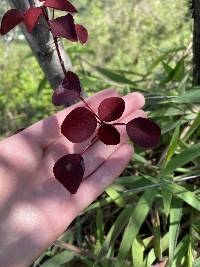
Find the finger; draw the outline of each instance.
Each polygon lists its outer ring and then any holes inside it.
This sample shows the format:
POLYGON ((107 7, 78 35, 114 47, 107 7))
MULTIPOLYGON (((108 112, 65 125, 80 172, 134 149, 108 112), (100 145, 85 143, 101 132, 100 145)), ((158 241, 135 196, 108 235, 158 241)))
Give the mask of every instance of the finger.
MULTIPOLYGON (((63 121, 67 114, 73 110, 75 108, 79 106, 84 106, 84 103, 80 102, 55 114, 45 119, 38 122, 23 131, 24 132, 19 133, 25 136, 30 136, 31 140, 36 142, 42 149, 46 149, 47 147, 53 143, 61 136, 60 127, 63 121)), ((118 96, 117 92, 112 89, 107 89, 98 93, 93 96, 86 99, 87 102, 92 109, 96 112, 97 108, 100 103, 104 98, 114 96, 118 96)))
POLYGON ((130 114, 140 109, 142 109, 145 104, 145 99, 143 95, 141 93, 137 92, 133 92, 123 97, 123 98, 125 102, 125 110, 124 112, 118 121, 121 121, 130 114))
POLYGON ((119 146, 117 150, 111 154, 109 158, 102 164, 100 168, 98 168, 96 172, 82 182, 76 194, 71 196, 71 200, 69 209, 73 211, 73 217, 75 217, 84 209, 94 201, 98 196, 102 194, 106 187, 108 187, 115 179, 115 178, 119 176, 127 165, 129 161, 132 157, 134 151, 132 146, 127 144, 119 146))

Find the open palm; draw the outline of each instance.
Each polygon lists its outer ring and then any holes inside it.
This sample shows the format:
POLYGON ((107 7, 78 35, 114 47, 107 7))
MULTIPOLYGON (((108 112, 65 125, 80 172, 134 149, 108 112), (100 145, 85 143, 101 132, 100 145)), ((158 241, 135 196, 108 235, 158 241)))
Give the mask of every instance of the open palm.
MULTIPOLYGON (((36 258, 51 244, 59 237, 76 216, 101 194, 104 190, 123 170, 132 156, 133 150, 131 145, 126 144, 128 139, 125 131, 125 127, 118 126, 121 136, 121 141, 119 145, 115 146, 105 146, 100 140, 83 153, 83 156, 86 168, 84 179, 75 195, 71 195, 54 177, 53 172, 53 167, 56 161, 65 154, 72 153, 80 153, 89 144, 91 139, 80 144, 73 144, 60 134, 60 126, 65 117, 74 107, 73 106, 35 124, 20 133, 15 135, 0 142, 0 266, 9 267, 15 267, 28 266, 36 258)), ((127 122, 136 117, 145 117, 145 113, 141 109, 144 104, 144 99, 142 95, 138 93, 133 93, 124 97, 126 105, 125 111, 119 121, 127 122)), ((99 104, 105 97, 118 96, 114 90, 108 89, 97 94, 86 100, 91 108, 96 112, 99 104)), ((82 106, 79 102, 76 106, 82 106)))

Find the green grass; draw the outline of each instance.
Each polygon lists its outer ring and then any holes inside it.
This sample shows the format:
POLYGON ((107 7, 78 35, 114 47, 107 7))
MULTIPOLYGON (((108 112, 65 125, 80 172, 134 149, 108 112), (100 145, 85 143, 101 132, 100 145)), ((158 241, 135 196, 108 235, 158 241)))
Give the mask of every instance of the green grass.
MULTIPOLYGON (((96 69, 107 84, 115 84, 115 88, 123 94, 137 90, 145 93, 147 101, 146 108, 149 114, 162 128, 162 138, 160 146, 152 151, 143 151, 136 147, 136 154, 123 174, 117 181, 106 190, 104 194, 87 209, 83 213, 71 226, 68 231, 61 237, 62 241, 49 249, 35 266, 85 266, 104 267, 111 266, 119 267, 123 266, 148 267, 159 261, 168 260, 167 267, 179 267, 198 266, 199 258, 199 248, 200 192, 198 188, 200 176, 200 133, 199 129, 200 121, 199 111, 200 95, 200 90, 192 87, 190 71, 188 61, 189 56, 182 58, 182 54, 185 50, 178 50, 172 57, 170 52, 165 57, 170 66, 178 57, 184 60, 180 71, 180 59, 170 70, 160 62, 156 62, 157 66, 163 66, 158 79, 154 79, 153 83, 158 90, 154 91, 145 86, 147 82, 146 78, 154 75, 154 71, 142 74, 139 84, 137 81, 132 84, 124 78, 124 72, 115 70, 113 75, 111 71, 96 69), (63 258, 66 252, 66 261, 63 258), (122 74, 122 80, 119 79, 122 74)), ((99 74, 93 75, 88 68, 88 73, 94 78, 93 83, 99 74)), ((131 82, 136 74, 129 73, 131 82)), ((85 76, 82 74, 83 82, 85 76)))

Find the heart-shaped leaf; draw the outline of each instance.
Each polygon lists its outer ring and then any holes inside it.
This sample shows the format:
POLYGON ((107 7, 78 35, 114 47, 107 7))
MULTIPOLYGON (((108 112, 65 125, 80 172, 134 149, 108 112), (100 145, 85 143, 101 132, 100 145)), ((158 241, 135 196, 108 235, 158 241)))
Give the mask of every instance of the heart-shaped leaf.
POLYGON ((15 9, 9 9, 4 15, 1 22, 0 34, 3 35, 7 33, 16 26, 21 23, 24 19, 24 15, 19 10, 15 9))
POLYGON ((160 140, 161 132, 160 127, 151 120, 149 119, 139 117, 130 121, 126 126, 127 133, 131 141, 144 148, 153 148, 157 146, 159 144, 160 140))
POLYGON ((77 191, 80 185, 81 184, 85 169, 84 161, 81 155, 77 154, 69 154, 59 159, 55 164, 53 170, 55 177, 71 194, 75 194, 77 191))
POLYGON ((101 140, 104 144, 109 145, 116 145, 120 143, 120 134, 117 129, 113 126, 112 125, 104 124, 105 125, 101 125, 98 130, 98 136, 99 140, 101 140))
POLYGON ((43 6, 52 8, 68 12, 72 13, 76 13, 78 12, 76 8, 67 0, 46 0, 43 6))
POLYGON ((125 103, 123 99, 119 97, 111 97, 103 100, 100 104, 98 110, 99 117, 100 117, 102 121, 111 122, 109 121, 114 121, 120 118, 122 115, 125 109, 125 103))
POLYGON ((88 38, 88 32, 87 30, 84 26, 77 24, 76 23, 75 28, 78 39, 81 43, 81 44, 85 44, 87 42, 88 38))
POLYGON ((24 21, 25 24, 28 32, 31 33, 38 22, 39 19, 42 14, 42 9, 39 7, 32 7, 28 9, 25 14, 24 21))
POLYGON ((67 39, 73 42, 77 42, 78 41, 76 32, 75 27, 73 16, 71 14, 67 14, 67 15, 59 17, 55 19, 49 21, 52 32, 55 38, 56 37, 62 37, 67 39))
POLYGON ((80 95, 81 89, 80 81, 77 75, 74 73, 70 71, 68 71, 65 78, 63 82, 63 85, 65 89, 75 91, 80 95))
POLYGON ((97 121, 95 115, 88 109, 84 107, 77 107, 68 114, 63 122, 61 126, 61 131, 64 136, 70 141, 74 143, 80 143, 84 141, 90 137, 93 133, 95 130, 97 126, 97 121))
POLYGON ((62 82, 54 92, 52 96, 52 103, 57 106, 63 105, 71 102, 79 98, 81 92, 81 88, 80 81, 77 75, 74 73, 70 71, 68 71, 66 76, 62 82))

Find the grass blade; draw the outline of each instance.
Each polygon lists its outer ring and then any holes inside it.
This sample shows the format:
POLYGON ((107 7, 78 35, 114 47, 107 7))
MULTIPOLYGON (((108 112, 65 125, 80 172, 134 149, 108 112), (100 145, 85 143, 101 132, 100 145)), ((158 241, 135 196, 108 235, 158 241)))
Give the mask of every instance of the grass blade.
MULTIPOLYGON (((145 259, 145 267, 151 267, 153 263, 156 259, 154 248, 152 248, 148 254, 145 259)), ((169 241, 169 233, 167 233, 167 235, 166 233, 162 239, 161 238, 161 243, 163 251, 164 252, 168 249, 169 241)))
POLYGON ((188 190, 184 187, 176 184, 170 184, 164 183, 161 185, 163 189, 168 191, 174 194, 192 207, 199 211, 200 211, 200 199, 195 193, 188 190))
POLYGON ((69 251, 64 251, 60 253, 48 260, 44 263, 41 265, 39 266, 44 267, 58 267, 65 263, 69 262, 74 258, 75 254, 73 252, 69 251))
POLYGON ((166 158, 165 164, 166 166, 171 159, 175 152, 178 142, 180 131, 180 127, 181 123, 178 123, 178 125, 176 127, 170 142, 168 152, 166 158))
POLYGON ((132 208, 131 207, 127 207, 125 208, 124 208, 117 218, 107 235, 107 236, 100 251, 98 255, 98 259, 94 264, 93 266, 97 266, 98 261, 103 258, 108 249, 110 250, 114 247, 114 243, 118 236, 120 235, 124 228, 126 224, 127 224, 132 212, 132 208))
POLYGON ((171 210, 170 214, 170 218, 169 235, 169 261, 168 263, 169 267, 171 267, 172 263, 173 263, 174 255, 175 250, 179 233, 181 216, 182 216, 182 205, 183 201, 179 199, 175 198, 174 198, 172 202, 171 210))
POLYGON ((194 88, 196 89, 192 89, 187 92, 182 96, 177 97, 172 100, 172 102, 181 104, 185 103, 184 104, 196 103, 200 103, 200 92, 199 88, 194 88))
POLYGON ((186 142, 193 134, 200 126, 200 113, 199 113, 196 118, 193 122, 189 129, 185 135, 182 139, 183 142, 186 142))
POLYGON ((99 73, 107 78, 107 79, 116 83, 125 84, 134 85, 136 84, 132 81, 128 79, 123 75, 118 73, 115 71, 104 68, 98 66, 94 66, 94 67, 99 73))
POLYGON ((162 195, 163 205, 164 211, 166 218, 167 218, 170 212, 172 198, 172 194, 171 193, 167 191, 162 189, 162 195))
POLYGON ((177 169, 177 168, 182 166, 190 162, 200 156, 200 143, 193 145, 183 151, 178 155, 173 158, 172 159, 166 166, 166 167, 163 172, 163 175, 168 175, 170 174, 177 169))
POLYGON ((96 239, 97 237, 95 248, 95 254, 98 254, 103 243, 104 239, 104 226, 102 210, 101 208, 98 208, 96 212, 96 239))
POLYGON ((105 190, 109 197, 111 197, 116 204, 120 207, 124 207, 126 204, 123 198, 120 194, 120 193, 116 191, 113 185, 110 186, 105 190))
POLYGON ((129 222, 125 230, 117 257, 116 262, 116 266, 114 267, 121 267, 133 243, 133 242, 137 235, 145 219, 148 214, 154 200, 156 196, 156 192, 155 188, 150 190, 146 191, 140 198, 134 210, 131 215, 129 222))
POLYGON ((132 246, 132 259, 133 267, 139 267, 137 266, 143 267, 144 265, 143 258, 144 248, 141 242, 136 238, 133 243, 132 246))

